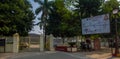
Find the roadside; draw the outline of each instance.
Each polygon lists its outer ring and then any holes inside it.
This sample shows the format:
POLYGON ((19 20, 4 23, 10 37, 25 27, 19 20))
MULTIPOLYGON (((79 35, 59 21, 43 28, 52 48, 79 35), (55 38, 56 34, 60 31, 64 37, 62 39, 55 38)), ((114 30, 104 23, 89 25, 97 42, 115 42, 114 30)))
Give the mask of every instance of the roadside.
POLYGON ((68 55, 75 56, 79 58, 80 57, 86 57, 92 59, 120 59, 120 57, 112 57, 111 50, 110 48, 103 48, 101 49, 96 51, 92 51, 88 52, 89 51, 85 52, 79 52, 71 53, 67 53, 68 55))
POLYGON ((0 59, 5 59, 10 57, 16 54, 14 53, 0 53, 0 59))
POLYGON ((119 57, 112 57, 111 52, 109 48, 105 48, 107 49, 103 49, 95 51, 87 52, 89 51, 85 52, 80 51, 82 52, 66 52, 52 51, 38 52, 28 52, 14 53, 0 53, 0 59, 20 59, 21 58, 26 59, 31 57, 31 59, 35 57, 37 57, 37 59, 41 58, 42 59, 46 59, 50 57, 52 57, 50 58, 57 59, 55 58, 60 59, 55 56, 57 56, 63 59, 70 58, 70 57, 76 59, 120 59, 119 57), (63 56, 65 57, 60 57, 63 56), (49 57, 47 57, 48 55, 49 57))
POLYGON ((56 51, 46 51, 44 52, 27 52, 15 53, 0 53, 0 59, 12 59, 17 58, 26 57, 38 55, 44 55, 49 54, 56 53, 56 51))

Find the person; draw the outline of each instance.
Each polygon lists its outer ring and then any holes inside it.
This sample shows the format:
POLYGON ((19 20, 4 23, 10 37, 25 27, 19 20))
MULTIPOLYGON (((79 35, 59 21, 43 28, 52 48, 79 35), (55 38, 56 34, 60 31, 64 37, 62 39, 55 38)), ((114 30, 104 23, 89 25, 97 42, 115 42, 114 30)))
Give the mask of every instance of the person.
POLYGON ((91 42, 90 38, 87 38, 86 40, 87 50, 91 51, 91 42))
POLYGON ((82 51, 86 51, 86 47, 87 49, 86 44, 85 42, 80 42, 81 47, 80 45, 82 51))

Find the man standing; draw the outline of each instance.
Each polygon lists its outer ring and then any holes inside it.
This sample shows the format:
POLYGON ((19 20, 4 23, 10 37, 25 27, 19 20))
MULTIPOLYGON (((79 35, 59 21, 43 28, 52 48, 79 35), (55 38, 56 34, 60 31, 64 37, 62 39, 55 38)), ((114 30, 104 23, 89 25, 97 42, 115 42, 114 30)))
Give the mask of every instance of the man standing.
POLYGON ((87 50, 91 51, 91 41, 89 37, 87 38, 86 39, 87 50))

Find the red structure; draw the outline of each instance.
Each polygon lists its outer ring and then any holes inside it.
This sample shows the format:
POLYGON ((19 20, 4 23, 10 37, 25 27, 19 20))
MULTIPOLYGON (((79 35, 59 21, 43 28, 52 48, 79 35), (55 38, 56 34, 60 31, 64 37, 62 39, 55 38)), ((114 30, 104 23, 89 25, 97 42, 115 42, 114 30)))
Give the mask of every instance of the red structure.
POLYGON ((62 51, 67 52, 67 46, 56 46, 55 49, 57 51, 62 51))
POLYGON ((94 48, 95 50, 99 50, 100 48, 100 40, 99 39, 95 39, 94 42, 94 48))

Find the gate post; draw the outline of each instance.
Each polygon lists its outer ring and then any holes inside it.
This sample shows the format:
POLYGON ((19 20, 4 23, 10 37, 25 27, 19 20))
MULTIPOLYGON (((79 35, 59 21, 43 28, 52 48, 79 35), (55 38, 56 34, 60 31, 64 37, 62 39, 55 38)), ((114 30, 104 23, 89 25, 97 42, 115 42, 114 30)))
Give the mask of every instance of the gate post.
POLYGON ((40 36, 40 51, 44 51, 44 38, 43 37, 45 36, 41 35, 40 36))
POLYGON ((50 51, 54 51, 54 43, 53 45, 54 41, 54 38, 52 34, 50 34, 50 51))
POLYGON ((19 34, 17 33, 16 32, 13 36, 13 51, 14 53, 18 53, 19 51, 19 34))

